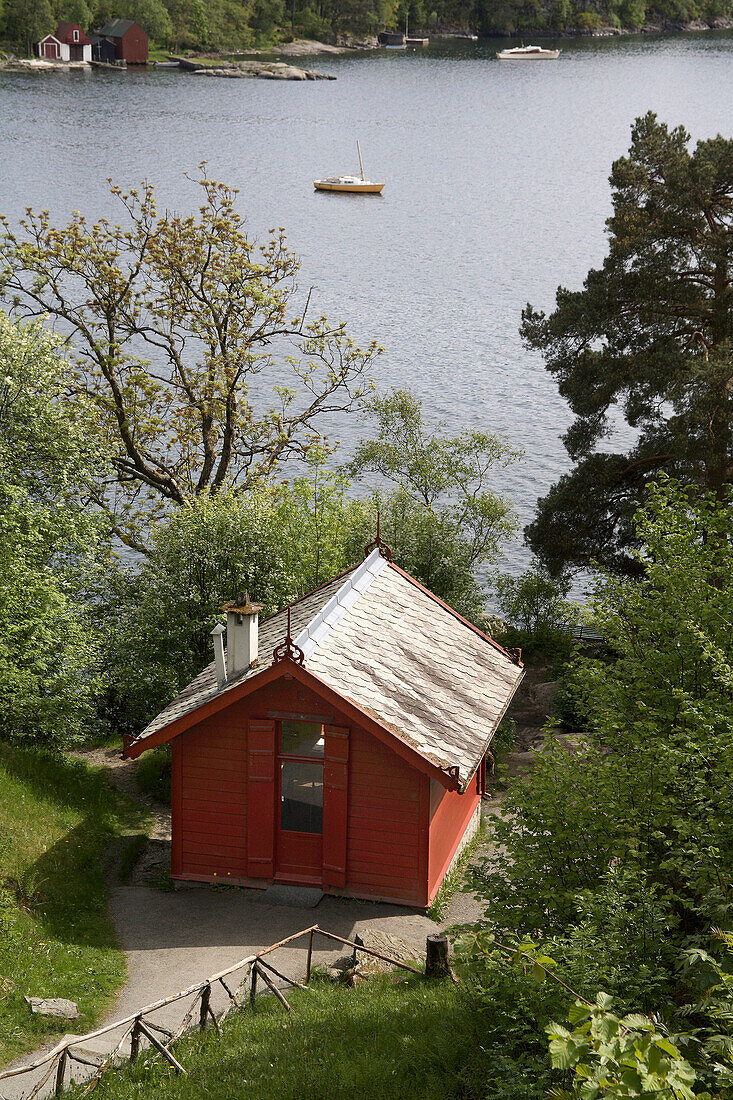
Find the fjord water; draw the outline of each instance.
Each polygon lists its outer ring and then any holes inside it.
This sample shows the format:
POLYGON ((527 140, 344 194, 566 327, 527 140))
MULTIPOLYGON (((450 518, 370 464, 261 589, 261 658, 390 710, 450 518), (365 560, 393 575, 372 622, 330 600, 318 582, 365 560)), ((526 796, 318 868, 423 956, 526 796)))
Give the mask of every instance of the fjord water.
MULTIPOLYGON (((497 62, 498 41, 444 43, 425 49, 318 58, 303 63, 336 75, 337 81, 300 83, 194 77, 170 70, 30 75, 0 73, 0 211, 15 219, 30 205, 48 208, 59 218, 78 208, 90 217, 118 215, 104 183, 108 176, 127 186, 146 178, 158 185, 160 206, 183 214, 197 206, 197 187, 184 176, 206 159, 209 173, 237 187, 253 235, 282 224, 303 261, 301 288, 313 287, 316 309, 346 321, 357 340, 377 339, 386 349, 373 374, 378 387, 411 386, 423 399, 429 416, 444 419, 453 431, 468 426, 499 432, 526 454, 522 463, 496 475, 496 484, 514 499, 524 523, 531 517, 535 502, 570 464, 559 437, 572 418, 538 356, 523 349, 517 331, 524 303, 550 309, 557 284, 578 288, 588 268, 601 262, 605 252, 604 222, 610 211, 609 171, 612 160, 627 150, 632 119, 650 109, 671 125, 684 124, 695 139, 733 134, 733 35, 716 34, 561 41, 558 62, 497 62), (355 138, 360 138, 367 176, 387 182, 382 197, 314 193, 312 178, 357 170, 355 138)), ((364 429, 355 419, 342 416, 332 429, 347 449, 364 429)), ((528 554, 518 541, 507 557, 511 569, 523 567, 528 554)))

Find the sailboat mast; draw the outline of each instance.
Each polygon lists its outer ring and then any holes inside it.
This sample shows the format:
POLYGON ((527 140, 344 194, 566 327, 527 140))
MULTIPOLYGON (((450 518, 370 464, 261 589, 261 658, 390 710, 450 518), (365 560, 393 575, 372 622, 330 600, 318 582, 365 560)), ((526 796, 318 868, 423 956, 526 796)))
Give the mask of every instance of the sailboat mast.
POLYGON ((365 179, 362 159, 361 155, 360 146, 357 138, 357 148, 360 166, 361 172, 361 178, 363 182, 365 179))

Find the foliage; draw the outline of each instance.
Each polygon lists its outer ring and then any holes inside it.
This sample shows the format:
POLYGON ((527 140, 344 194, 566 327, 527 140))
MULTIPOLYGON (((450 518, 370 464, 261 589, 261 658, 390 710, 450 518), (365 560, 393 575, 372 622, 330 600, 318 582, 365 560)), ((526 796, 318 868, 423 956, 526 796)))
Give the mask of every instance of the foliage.
POLYGON ((113 838, 137 831, 146 824, 143 814, 111 789, 103 777, 80 762, 36 750, 22 749, 0 743, 0 976, 0 1063, 69 1029, 67 1021, 30 1015, 23 996, 65 997, 77 1002, 83 1015, 76 1028, 81 1032, 95 1025, 106 1010, 125 977, 125 958, 115 939, 108 912, 108 900, 102 861, 113 838))
POLYGON ((695 1071, 678 1050, 674 1037, 649 1018, 637 1013, 619 1017, 610 1011, 614 1000, 605 993, 599 993, 593 1005, 577 1000, 568 1013, 572 1031, 554 1022, 548 1028, 551 1060, 555 1068, 573 1071, 573 1084, 570 1090, 556 1090, 553 1095, 561 1099, 595 1100, 602 1097, 626 1100, 632 1096, 644 1100, 692 1100, 695 1071))
POLYGON ((683 950, 679 974, 694 998, 679 1011, 685 1022, 688 1040, 699 1078, 710 1090, 725 1089, 725 1096, 733 1086, 733 933, 714 929, 705 946, 701 943, 683 950))
MULTIPOLYGON (((107 680, 107 715, 114 728, 137 730, 210 662, 212 655, 210 632, 221 617, 222 605, 246 589, 264 606, 265 617, 351 565, 349 532, 355 523, 361 532, 361 504, 346 500, 343 480, 325 471, 314 457, 310 478, 298 479, 290 485, 259 485, 244 496, 232 491, 204 495, 181 506, 154 532, 150 552, 141 564, 122 563, 108 573, 100 598, 100 619, 105 623, 105 672, 107 680)), ((354 561, 363 557, 363 543, 354 561)))
POLYGON ((540 565, 536 564, 519 576, 496 575, 492 585, 498 612, 510 628, 498 638, 504 644, 518 646, 524 650, 540 651, 556 657, 568 657, 572 646, 571 624, 577 620, 579 612, 578 606, 567 600, 572 581, 566 577, 555 578, 540 565))
POLYGON ((324 317, 307 320, 308 301, 294 317, 298 260, 286 247, 283 229, 276 230, 261 247, 245 235, 243 217, 235 210, 236 191, 201 175, 202 204, 198 217, 159 214, 152 184, 126 192, 109 185, 127 215, 127 228, 102 220, 90 227, 78 211, 65 227, 54 227, 47 212, 28 212, 16 232, 2 219, 5 232, 0 239, 0 285, 19 313, 46 313, 68 329, 74 342, 75 371, 68 373, 74 396, 94 405, 111 458, 113 474, 98 469, 90 485, 98 505, 106 510, 118 536, 135 548, 145 549, 145 527, 170 505, 228 488, 244 493, 288 459, 305 457, 320 441, 317 424, 324 414, 351 408, 364 391, 364 375, 379 350, 373 345, 361 352, 341 327, 331 328, 324 317), (259 409, 250 391, 255 376, 276 373, 271 407, 259 409), (268 349, 274 340, 281 353, 276 357, 268 349))
POLYGON ((74 415, 66 404, 59 379, 58 342, 44 331, 40 323, 15 326, 0 313, 0 731, 3 737, 56 745, 78 738, 92 717, 97 686, 97 647, 91 619, 84 602, 84 589, 96 570, 96 555, 100 545, 98 526, 86 511, 78 490, 93 463, 99 463, 85 408, 80 405, 74 415))
POLYGON ((505 815, 495 823, 495 840, 508 855, 501 870, 486 863, 475 878, 496 928, 527 929, 554 940, 561 958, 589 993, 588 983, 655 1009, 672 1002, 675 980, 669 951, 728 912, 733 869, 730 807, 733 715, 730 624, 733 581, 729 506, 666 481, 650 490, 649 504, 636 515, 641 580, 610 578, 600 581, 593 612, 616 657, 613 661, 578 658, 577 675, 586 685, 585 704, 593 722, 588 735, 577 741, 550 736, 531 774, 514 782, 504 802, 505 815))
POLYGON ((164 744, 147 751, 134 764, 136 781, 140 790, 166 804, 171 804, 171 744, 164 744))
POLYGON ((566 730, 579 731, 587 730, 592 724, 593 704, 590 690, 584 675, 584 668, 571 660, 562 665, 558 675, 557 686, 554 702, 554 713, 558 724, 566 730))
POLYGON ((623 573, 641 568, 632 550, 639 545, 632 518, 650 480, 663 471, 721 494, 733 471, 733 407, 731 393, 733 309, 729 286, 733 254, 733 141, 717 137, 699 142, 690 152, 690 137, 681 126, 671 130, 651 113, 635 121, 629 155, 614 162, 611 177, 613 213, 608 221, 609 251, 602 267, 588 272, 582 291, 557 290, 555 310, 548 316, 528 305, 523 314, 522 334, 528 346, 540 351, 577 418, 565 436, 565 445, 576 465, 539 504, 538 516, 527 530, 529 544, 546 566, 555 571, 568 565, 585 566, 595 561, 623 573), (636 444, 626 454, 596 450, 617 415, 623 416, 636 436, 636 444))
POLYGON ((488 433, 466 429, 456 436, 447 435, 442 423, 432 428, 425 423, 421 402, 409 391, 395 390, 386 395, 373 397, 366 406, 367 416, 375 422, 376 436, 358 443, 347 471, 361 480, 376 476, 395 487, 395 491, 384 493, 380 483, 373 501, 383 512, 382 529, 398 563, 467 616, 474 618, 483 610, 484 592, 476 580, 476 570, 495 560, 500 544, 516 530, 516 519, 509 503, 490 489, 497 467, 502 468, 521 457, 497 437, 488 433))

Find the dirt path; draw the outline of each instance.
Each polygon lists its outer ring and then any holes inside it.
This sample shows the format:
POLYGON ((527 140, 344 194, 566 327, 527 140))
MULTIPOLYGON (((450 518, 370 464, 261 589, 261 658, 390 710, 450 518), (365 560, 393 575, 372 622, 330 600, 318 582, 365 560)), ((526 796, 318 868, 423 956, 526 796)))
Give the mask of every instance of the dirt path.
POLYGON ((105 746, 76 750, 70 754, 91 766, 105 768, 109 779, 120 791, 134 802, 144 807, 152 815, 154 823, 150 835, 151 840, 171 842, 171 813, 169 808, 139 788, 136 777, 137 768, 135 763, 123 757, 120 749, 105 746))

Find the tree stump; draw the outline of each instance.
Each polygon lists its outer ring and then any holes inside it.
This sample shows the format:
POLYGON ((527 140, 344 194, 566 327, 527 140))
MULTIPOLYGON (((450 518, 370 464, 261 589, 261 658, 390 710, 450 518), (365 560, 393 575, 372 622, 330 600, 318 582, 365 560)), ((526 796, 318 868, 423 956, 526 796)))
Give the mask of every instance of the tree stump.
POLYGON ((441 978, 445 977, 452 978, 452 973, 449 960, 449 942, 447 936, 439 934, 432 934, 427 936, 426 945, 426 960, 425 975, 429 978, 437 977, 441 978))

